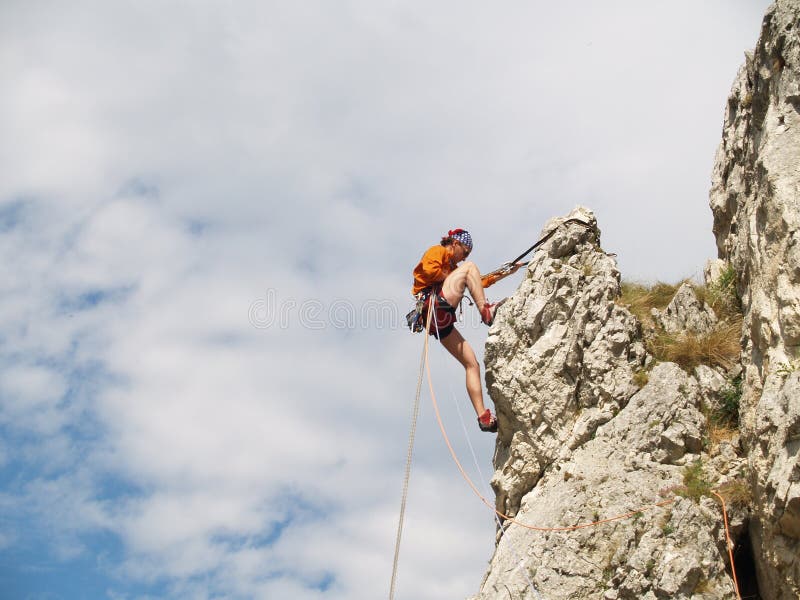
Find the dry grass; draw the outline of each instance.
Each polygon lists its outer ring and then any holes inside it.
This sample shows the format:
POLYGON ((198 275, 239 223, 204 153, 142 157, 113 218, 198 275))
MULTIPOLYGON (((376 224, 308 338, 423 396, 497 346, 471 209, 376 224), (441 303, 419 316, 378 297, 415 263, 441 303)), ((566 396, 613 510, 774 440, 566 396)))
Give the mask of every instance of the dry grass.
POLYGON ((652 324, 652 319, 650 312, 653 307, 661 310, 667 306, 682 282, 674 285, 661 282, 648 286, 640 283, 622 282, 621 287, 621 295, 617 302, 627 307, 643 324, 652 324))
MULTIPOLYGON (((702 335, 684 333, 675 335, 660 331, 647 341, 648 350, 658 360, 676 363, 689 372, 700 363, 730 369, 739 359, 740 352, 741 308, 735 292, 735 273, 730 267, 722 275, 718 281, 711 286, 693 286, 698 299, 712 307, 721 321, 712 332, 702 335)), ((659 282, 651 286, 638 283, 622 282, 621 295, 618 302, 628 308, 648 330, 655 326, 650 312, 653 308, 662 310, 669 304, 677 290, 684 281, 674 284, 659 282)), ((641 386, 647 381, 640 375, 636 383, 641 386)))
POLYGON ((741 350, 740 341, 741 319, 731 322, 724 322, 720 324, 707 334, 700 335, 685 333, 673 335, 665 332, 658 333, 648 344, 648 349, 658 360, 676 363, 684 369, 690 372, 697 366, 702 364, 720 367, 727 370, 731 368, 738 362, 741 350))
POLYGON ((711 420, 707 418, 708 427, 708 440, 712 448, 718 447, 721 442, 729 442, 740 432, 730 424, 719 425, 721 424, 714 424, 711 420))
POLYGON ((649 380, 649 375, 648 370, 644 369, 640 369, 634 373, 633 380, 634 384, 639 388, 643 388, 647 384, 649 380))
POLYGON ((740 507, 751 507, 753 502, 753 496, 751 487, 746 480, 742 478, 738 478, 731 481, 720 486, 717 490, 723 497, 728 504, 740 507))

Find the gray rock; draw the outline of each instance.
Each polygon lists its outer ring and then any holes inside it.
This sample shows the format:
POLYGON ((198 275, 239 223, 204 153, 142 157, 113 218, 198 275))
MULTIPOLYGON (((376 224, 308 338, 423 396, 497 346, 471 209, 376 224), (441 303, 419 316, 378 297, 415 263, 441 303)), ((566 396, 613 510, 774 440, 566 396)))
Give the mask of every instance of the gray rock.
POLYGON ((793 411, 799 401, 796 380, 786 375, 796 367, 800 338, 800 168, 800 1, 780 0, 767 10, 756 50, 748 56, 735 81, 727 105, 723 133, 714 168, 710 198, 719 257, 734 265, 744 312, 743 394, 741 406, 742 441, 749 460, 755 507, 751 529, 762 596, 779 599, 800 597, 800 540, 796 526, 800 492, 796 479, 798 443, 792 436, 793 411))
POLYGON ((674 334, 684 332, 699 334, 707 333, 712 330, 717 321, 714 311, 698 299, 690 283, 684 283, 679 288, 671 301, 663 311, 653 310, 654 321, 668 333, 674 334))
POLYGON ((706 365, 700 365, 694 370, 694 375, 698 383, 701 397, 703 403, 709 410, 713 411, 719 409, 721 402, 721 395, 729 386, 729 380, 718 370, 706 365))
POLYGON ((725 570, 726 547, 720 511, 716 503, 705 497, 700 503, 673 495, 673 489, 682 485, 684 467, 677 465, 699 458, 701 443, 699 432, 704 426, 696 381, 672 363, 656 365, 646 386, 629 400, 616 417, 597 429, 593 438, 572 453, 570 458, 547 470, 535 487, 523 497, 516 519, 523 523, 547 527, 567 527, 608 518, 647 507, 635 516, 573 531, 533 531, 515 523, 509 526, 501 540, 476 600, 531 597, 527 591, 532 583, 544 598, 694 598, 702 586, 704 598, 734 598, 733 588, 725 570), (662 508, 651 506, 667 497, 675 502, 662 508), (518 556, 523 555, 525 572, 518 568, 518 556))
POLYGON ((704 270, 704 282, 706 286, 711 286, 718 282, 727 266, 724 260, 717 259, 708 260, 704 270))
POLYGON ((544 232, 557 228, 556 234, 531 259, 526 277, 498 314, 486 344, 486 379, 489 392, 496 406, 500 424, 495 460, 496 472, 492 482, 497 495, 497 507, 507 514, 515 514, 522 498, 536 483, 546 467, 556 460, 566 459, 574 448, 590 439, 597 427, 611 419, 624 405, 637 388, 632 382, 634 372, 644 364, 645 352, 638 335, 638 326, 631 313, 614 303, 619 294, 619 273, 614 259, 600 249, 596 219, 589 209, 579 207, 564 219, 551 221, 544 232), (558 226, 568 218, 582 218, 589 226, 573 224, 558 226))
MULTIPOLYGON (((486 345, 486 380, 500 419, 493 483, 498 510, 521 522, 550 528, 575 526, 650 507, 627 518, 572 531, 535 531, 513 523, 502 533, 477 599, 530 598, 531 584, 546 598, 690 598, 701 588, 706 598, 733 598, 733 589, 725 569, 727 556, 720 510, 708 498, 699 503, 674 496, 687 468, 702 457, 710 480, 739 478, 745 462, 733 451, 717 452, 721 472, 704 452, 706 420, 700 409, 703 393, 718 383, 712 374, 703 372, 705 388, 675 364, 656 364, 642 390, 632 383, 634 373, 644 365, 646 356, 637 319, 615 302, 619 295, 619 274, 614 259, 601 250, 595 216, 581 206, 568 217, 581 215, 589 226, 563 225, 532 259, 525 280, 499 313, 486 345), (654 502, 674 500, 671 506, 654 508, 654 502)), ((732 515, 741 530, 745 516, 732 515)), ((563 219, 550 222, 547 231, 563 219)))

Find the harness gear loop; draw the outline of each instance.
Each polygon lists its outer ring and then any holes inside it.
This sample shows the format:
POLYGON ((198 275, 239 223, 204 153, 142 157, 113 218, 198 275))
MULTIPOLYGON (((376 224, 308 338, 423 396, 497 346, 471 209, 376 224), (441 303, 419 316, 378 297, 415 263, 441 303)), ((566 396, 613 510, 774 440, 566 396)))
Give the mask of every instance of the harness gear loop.
MULTIPOLYGON (((414 296, 416 301, 414 307, 406 316, 407 324, 412 333, 419 333, 426 329, 426 321, 425 314, 428 310, 429 306, 432 306, 435 315, 442 314, 448 314, 453 316, 442 317, 447 322, 442 332, 445 336, 449 334, 448 325, 451 330, 456 320, 455 314, 459 308, 463 317, 463 308, 459 302, 458 306, 454 307, 449 304, 443 294, 441 285, 439 284, 424 289, 414 296)), ((436 327, 435 337, 439 338, 439 329, 436 327)), ((470 300, 470 305, 474 304, 470 300)))

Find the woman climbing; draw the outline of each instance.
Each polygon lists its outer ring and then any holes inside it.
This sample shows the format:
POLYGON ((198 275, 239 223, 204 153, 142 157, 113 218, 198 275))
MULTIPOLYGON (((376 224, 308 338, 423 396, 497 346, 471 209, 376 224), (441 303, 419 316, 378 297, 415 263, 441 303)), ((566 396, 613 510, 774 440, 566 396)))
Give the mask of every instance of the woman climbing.
MULTIPOLYGON (((442 238, 440 244, 427 250, 413 272, 414 282, 412 293, 418 300, 422 296, 425 300, 424 318, 427 319, 429 302, 434 301, 434 319, 429 328, 430 334, 440 340, 442 344, 463 366, 466 372, 466 386, 468 394, 478 417, 478 424, 482 431, 497 432, 497 418, 484 406, 479 363, 471 346, 455 328, 455 308, 461 303, 465 290, 468 289, 479 311, 483 323, 491 326, 498 305, 487 302, 480 273, 476 265, 470 261, 464 262, 472 250, 473 242, 468 231, 456 228, 442 238)), ((513 272, 522 265, 514 265, 513 272)))

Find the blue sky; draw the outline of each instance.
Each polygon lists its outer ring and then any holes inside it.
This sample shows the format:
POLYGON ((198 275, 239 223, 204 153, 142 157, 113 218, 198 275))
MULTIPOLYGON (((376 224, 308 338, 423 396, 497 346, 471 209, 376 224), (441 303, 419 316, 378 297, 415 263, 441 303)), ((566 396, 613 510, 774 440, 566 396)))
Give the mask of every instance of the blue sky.
MULTIPOLYGON (((422 252, 451 227, 466 227, 477 243, 471 258, 488 271, 533 244, 545 222, 582 204, 596 211, 606 251, 617 253, 623 278, 672 281, 697 274, 715 253, 707 194, 728 91, 746 50, 754 47, 767 1, 550 3, 378 2, 70 2, 4 1, 0 7, 0 253, 0 598, 265 598, 373 600, 388 591, 409 419, 422 340, 397 325, 410 306, 410 272, 422 252)), ((454 471, 425 397, 420 421, 397 597, 421 600, 465 597, 475 592, 493 548, 493 520, 454 471)), ((469 439, 487 480, 494 441, 475 427, 458 365, 434 347, 434 377, 458 451, 469 464, 469 439)), ((481 355, 486 332, 466 305, 463 330, 481 355)), ((511 293, 513 280, 491 289, 493 298, 511 293)))

